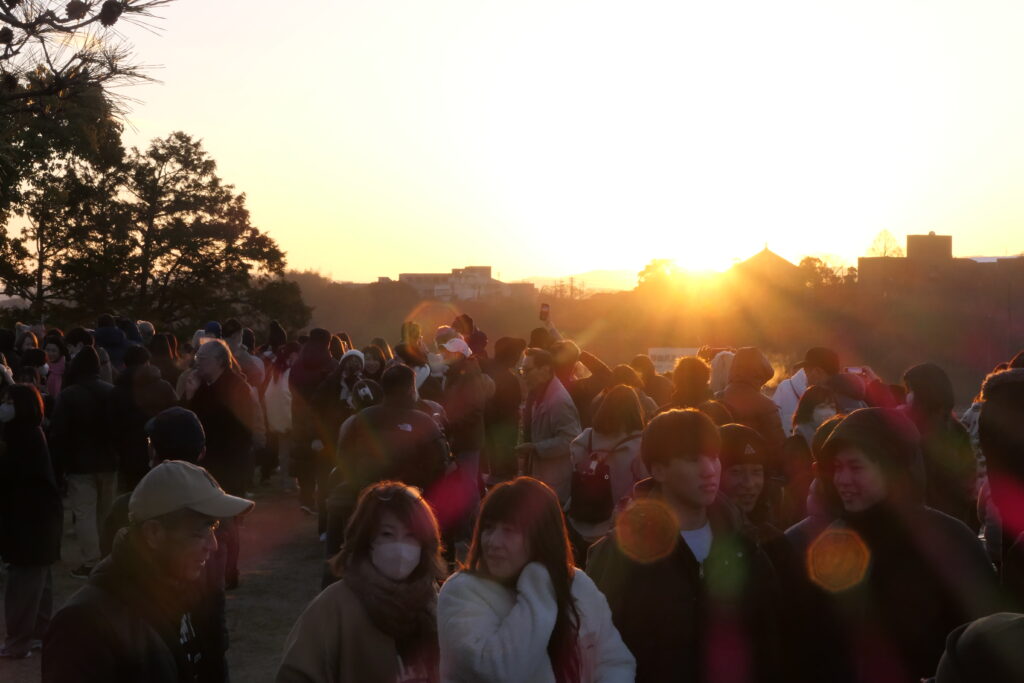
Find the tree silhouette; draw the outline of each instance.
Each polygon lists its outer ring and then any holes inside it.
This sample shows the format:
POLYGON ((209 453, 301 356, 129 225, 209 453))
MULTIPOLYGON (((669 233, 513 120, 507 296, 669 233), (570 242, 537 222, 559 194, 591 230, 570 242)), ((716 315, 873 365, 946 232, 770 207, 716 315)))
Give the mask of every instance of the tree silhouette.
POLYGON ((282 280, 285 258, 275 241, 252 225, 243 194, 237 194, 216 175, 216 164, 197 140, 179 131, 154 142, 144 151, 133 148, 119 164, 102 167, 71 157, 34 176, 18 212, 30 221, 20 237, 7 240, 0 251, 8 259, 0 269, 0 281, 7 292, 29 299, 36 315, 71 315, 115 309, 171 326, 188 326, 205 318, 235 315, 242 318, 280 317, 299 327, 309 319, 310 310, 302 302, 300 289, 282 280))
POLYGON ((887 230, 882 230, 874 239, 866 255, 873 257, 903 257, 905 253, 893 235, 887 230))

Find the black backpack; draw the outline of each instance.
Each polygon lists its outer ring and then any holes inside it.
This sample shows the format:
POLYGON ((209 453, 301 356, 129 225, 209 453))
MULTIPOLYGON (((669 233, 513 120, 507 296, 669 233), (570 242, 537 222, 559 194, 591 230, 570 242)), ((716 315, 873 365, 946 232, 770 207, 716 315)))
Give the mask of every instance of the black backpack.
POLYGON ((592 446, 593 432, 591 431, 588 441, 589 460, 582 471, 577 467, 573 468, 571 483, 571 496, 568 516, 574 520, 585 523, 598 523, 610 519, 614 510, 615 502, 613 498, 609 466, 606 461, 607 457, 623 444, 640 436, 635 434, 626 437, 607 450, 594 450, 592 446))

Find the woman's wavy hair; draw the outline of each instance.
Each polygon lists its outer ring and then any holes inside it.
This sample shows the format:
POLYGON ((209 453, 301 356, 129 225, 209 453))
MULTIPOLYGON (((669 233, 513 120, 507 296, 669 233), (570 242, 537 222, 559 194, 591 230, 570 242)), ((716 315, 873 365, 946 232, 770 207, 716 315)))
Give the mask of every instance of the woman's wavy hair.
POLYGON ((359 561, 370 558, 372 544, 377 535, 382 517, 388 511, 408 528, 421 544, 422 550, 420 562, 409 577, 411 581, 428 574, 433 580, 440 580, 447 575, 447 566, 442 556, 443 550, 438 523, 433 511, 418 489, 397 481, 382 481, 364 488, 360 494, 354 511, 345 529, 345 542, 340 551, 329 560, 329 567, 335 576, 342 577, 345 570, 359 561))
POLYGON ((554 586, 557 612, 557 617, 547 650, 558 683, 577 683, 580 678, 580 654, 578 648, 580 617, 571 592, 575 569, 563 512, 556 494, 547 484, 530 477, 519 477, 493 488, 483 500, 464 567, 466 571, 486 576, 488 572, 484 558, 481 539, 482 532, 500 523, 508 524, 520 530, 525 538, 531 561, 536 561, 544 565, 551 577, 554 586))

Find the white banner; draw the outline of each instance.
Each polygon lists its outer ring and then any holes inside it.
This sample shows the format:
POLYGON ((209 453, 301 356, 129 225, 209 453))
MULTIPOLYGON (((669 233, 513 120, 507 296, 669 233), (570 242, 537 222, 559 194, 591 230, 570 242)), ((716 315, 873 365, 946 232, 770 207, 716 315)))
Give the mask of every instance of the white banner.
POLYGON ((677 359, 684 356, 696 356, 699 349, 695 347, 683 348, 685 347, 660 347, 648 349, 648 354, 654 364, 656 370, 659 374, 669 371, 673 369, 677 359))

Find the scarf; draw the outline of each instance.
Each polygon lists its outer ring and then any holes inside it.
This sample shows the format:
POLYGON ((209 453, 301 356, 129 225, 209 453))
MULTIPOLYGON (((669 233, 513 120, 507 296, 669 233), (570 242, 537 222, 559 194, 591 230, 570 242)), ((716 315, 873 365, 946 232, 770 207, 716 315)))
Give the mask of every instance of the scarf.
POLYGON ((358 598, 375 627, 395 639, 399 653, 404 660, 426 658, 431 662, 438 655, 436 616, 437 588, 433 577, 428 574, 411 581, 394 581, 382 575, 368 559, 345 568, 342 578, 358 598))

